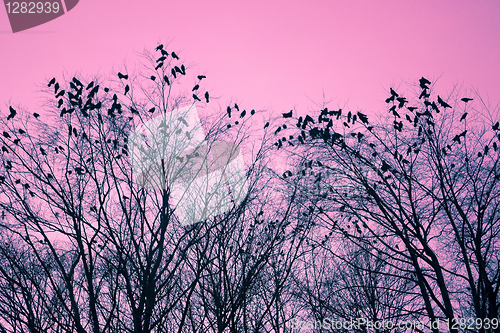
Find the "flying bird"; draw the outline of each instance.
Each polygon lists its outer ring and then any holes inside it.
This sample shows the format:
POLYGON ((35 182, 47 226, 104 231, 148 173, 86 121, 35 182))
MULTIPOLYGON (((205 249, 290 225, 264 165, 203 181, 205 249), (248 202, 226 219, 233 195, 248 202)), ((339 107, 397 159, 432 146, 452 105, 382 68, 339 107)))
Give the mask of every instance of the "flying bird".
POLYGON ((472 98, 463 98, 460 100, 466 103, 473 100, 472 98))
POLYGON ((192 95, 195 100, 200 101, 202 100, 195 94, 194 94, 192 95))
POLYGON ((205 78, 207 77, 204 75, 199 75, 196 77, 200 80, 204 79, 205 78))
POLYGON ((284 119, 285 118, 291 118, 293 113, 293 110, 290 111, 286 113, 282 113, 284 119))
POLYGON ((206 91, 204 97, 205 95, 206 102, 209 103, 209 93, 210 92, 206 91))
POLYGON ((13 119, 16 116, 17 112, 16 110, 11 107, 13 106, 9 106, 9 109, 10 113, 7 118, 7 120, 13 119))
POLYGON ((56 81, 55 77, 53 78, 49 81, 48 86, 49 87, 55 83, 56 81))
POLYGON ((179 59, 178 55, 174 52, 171 53, 171 54, 174 59, 179 60, 179 59))
POLYGON ((442 99, 438 94, 438 102, 442 107, 447 108, 451 108, 451 106, 449 104, 442 100, 442 99))

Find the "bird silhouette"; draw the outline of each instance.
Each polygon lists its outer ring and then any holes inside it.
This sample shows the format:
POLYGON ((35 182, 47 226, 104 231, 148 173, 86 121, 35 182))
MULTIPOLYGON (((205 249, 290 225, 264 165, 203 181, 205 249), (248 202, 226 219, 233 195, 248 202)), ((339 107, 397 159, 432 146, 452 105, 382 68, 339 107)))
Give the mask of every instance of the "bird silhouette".
POLYGON ((54 94, 57 94, 58 91, 60 86, 59 87, 59 83, 56 82, 54 86, 54 94))
POLYGON ((282 113, 283 118, 291 118, 293 114, 293 110, 290 111, 286 113, 282 113))
POLYGON ((167 59, 166 58, 165 56, 164 56, 161 57, 156 60, 156 62, 162 62, 167 59))
POLYGON ((404 104, 408 102, 406 99, 407 98, 402 97, 398 97, 397 100, 399 103, 398 108, 402 108, 404 105, 404 104))
POLYGON ((179 60, 179 59, 178 55, 174 52, 171 53, 171 54, 174 59, 179 60))
POLYGON ((467 116, 469 114, 466 112, 461 116, 460 121, 464 120, 467 116))
POLYGON ((192 89, 192 91, 198 90, 199 88, 199 84, 196 84, 192 89))
POLYGON ((188 126, 188 124, 186 120, 182 117, 178 117, 177 120, 182 122, 185 126, 188 126))
POLYGON ((239 111, 240 110, 238 105, 235 103, 234 108, 239 111))
POLYGON ((164 56, 168 56, 169 54, 166 50, 162 49, 161 52, 162 55, 164 56))
POLYGON ((449 104, 442 100, 442 99, 438 94, 438 102, 442 107, 447 108, 451 108, 451 106, 449 104))
POLYGON ((252 115, 256 114, 255 113, 255 111, 253 108, 250 113, 252 115))
POLYGON ((13 119, 16 116, 17 112, 14 108, 11 107, 13 106, 9 106, 9 109, 10 113, 7 118, 7 120, 13 119))
POLYGON ((473 100, 472 98, 463 98, 460 100, 466 103, 473 100))
POLYGON ((58 104, 58 108, 60 108, 61 107, 63 103, 63 99, 61 99, 63 98, 59 99, 58 104))
POLYGON ((130 91, 130 88, 128 84, 125 86, 124 96, 125 95, 130 91))
POLYGON ((155 49, 157 51, 161 50, 162 48, 163 50, 163 44, 159 44, 155 49))
POLYGON ((34 114, 33 112, 33 116, 36 118, 40 117, 40 115, 39 114, 35 112, 34 114))
POLYGON ((395 100, 395 96, 393 95, 392 95, 384 101, 387 103, 390 103, 391 101, 393 102, 395 100))
POLYGON ((499 129, 500 125, 499 121, 498 123, 497 121, 492 127, 493 130, 496 131, 499 129))
POLYGON ((41 147, 40 146, 40 151, 43 156, 46 156, 47 155, 45 150, 41 147))
POLYGON ((231 118, 231 108, 229 105, 227 108, 227 113, 229 118, 231 118))
POLYGON ((124 74, 123 74, 120 72, 118 72, 118 75, 119 79, 123 79, 127 80, 128 79, 128 75, 124 74))
POLYGON ((268 127, 269 127, 270 123, 268 122, 266 122, 265 126, 264 124, 264 129, 268 127))
POLYGON ((204 75, 199 75, 196 77, 200 80, 204 79, 205 78, 207 77, 204 75))
POLYGON ((27 133, 22 129, 20 129, 18 130, 21 135, 27 133))
POLYGON ((155 111, 155 107, 152 108, 147 111, 150 113, 154 113, 155 111))
POLYGON ((209 93, 207 90, 204 95, 205 99, 206 99, 206 103, 209 103, 209 93))
POLYGON ((162 62, 158 64, 155 68, 155 70, 157 70, 163 66, 165 64, 162 62))
POLYGON ((240 115, 240 118, 243 118, 246 114, 246 110, 243 110, 240 115))
POLYGON ((2 150, 3 152, 7 152, 8 154, 8 149, 4 146, 2 146, 2 150))
POLYGON ((415 107, 407 107, 407 109, 413 112, 415 110, 419 108, 415 107))
POLYGON ((175 79, 177 74, 174 68, 172 68, 171 71, 171 73, 174 77, 175 79))
POLYGON ((72 78, 73 82, 81 87, 83 87, 83 84, 75 77, 72 78))
POLYGON ((150 78, 152 81, 155 81, 156 77, 152 75, 150 78))
POLYGON ((430 97, 430 94, 428 94, 427 89, 423 89, 422 93, 419 95, 419 99, 423 98, 427 98, 430 97))
POLYGON ((53 78, 49 81, 48 86, 49 87, 55 83, 56 81, 55 77, 53 78))
POLYGON ((109 88, 105 87, 104 90, 106 93, 109 92, 109 88))
POLYGON ((184 65, 185 64, 182 64, 180 70, 181 68, 181 73, 182 75, 186 75, 186 69, 184 65))
POLYGON ((432 102, 431 104, 432 110, 433 108, 436 112, 437 113, 441 112, 440 111, 435 102, 432 102))
POLYGON ((194 100, 201 101, 201 99, 195 94, 192 95, 194 100))
POLYGON ((392 89, 394 88, 390 88, 390 92, 392 96, 396 97, 400 96, 392 89))
POLYGON ((6 138, 11 138, 10 134, 8 132, 4 131, 3 132, 3 136, 6 138))
POLYGON ((168 85, 170 86, 170 82, 167 76, 165 74, 163 78, 164 80, 167 84, 168 85))
POLYGON ((86 90, 88 90, 94 86, 94 81, 91 82, 87 85, 86 90))
POLYGON ((429 89, 429 87, 427 85, 431 83, 430 81, 423 77, 420 80, 419 78, 419 82, 421 89, 429 89))

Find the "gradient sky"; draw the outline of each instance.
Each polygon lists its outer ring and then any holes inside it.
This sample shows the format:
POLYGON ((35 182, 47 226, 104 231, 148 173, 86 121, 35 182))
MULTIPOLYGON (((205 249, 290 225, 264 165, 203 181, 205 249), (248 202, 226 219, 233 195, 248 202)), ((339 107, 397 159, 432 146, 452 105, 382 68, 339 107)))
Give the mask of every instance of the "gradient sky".
POLYGON ((153 49, 159 41, 170 44, 167 50, 176 51, 185 63, 195 65, 186 79, 194 82, 196 73, 207 74, 206 86, 213 96, 220 96, 222 105, 232 100, 247 108, 264 109, 276 113, 296 108, 305 111, 314 108, 314 102, 322 102, 323 91, 327 99, 333 99, 332 107, 339 105, 367 112, 382 106, 390 86, 397 87, 404 81, 415 81, 423 75, 433 81, 439 77, 437 88, 442 96, 451 90, 454 84, 475 88, 494 105, 499 102, 500 82, 500 0, 467 1, 463 0, 445 1, 438 0, 360 1, 353 0, 333 1, 236 1, 195 1, 189 0, 175 1, 153 0, 149 1, 82 0, 73 10, 55 20, 23 32, 12 34, 4 7, 0 7, 0 110, 7 115, 6 103, 21 104, 33 110, 44 99, 36 87, 54 76, 61 80, 63 73, 91 75, 98 72, 104 74, 122 69, 123 62, 131 63, 144 48, 153 49))

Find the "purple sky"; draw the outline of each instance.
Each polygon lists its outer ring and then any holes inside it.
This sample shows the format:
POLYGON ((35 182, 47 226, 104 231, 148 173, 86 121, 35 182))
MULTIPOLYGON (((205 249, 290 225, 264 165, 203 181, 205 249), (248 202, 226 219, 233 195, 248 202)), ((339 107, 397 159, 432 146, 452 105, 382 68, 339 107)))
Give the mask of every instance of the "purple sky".
POLYGON ((149 1, 81 0, 73 10, 55 20, 23 32, 12 34, 4 7, 0 7, 0 109, 7 114, 5 105, 11 97, 13 104, 20 103, 33 109, 42 99, 35 84, 42 84, 54 76, 61 80, 63 71, 72 76, 76 71, 86 75, 122 70, 123 61, 132 62, 143 48, 153 49, 159 41, 170 44, 168 50, 175 50, 185 63, 195 65, 186 79, 194 81, 195 74, 204 73, 208 78, 205 83, 212 96, 220 96, 222 106, 230 100, 236 101, 245 108, 265 109, 278 113, 295 108, 305 110, 315 108, 312 101, 321 102, 323 91, 328 99, 333 99, 332 107, 348 105, 352 109, 363 110, 368 113, 382 105, 389 86, 398 86, 403 81, 415 81, 423 75, 432 81, 439 77, 438 91, 443 97, 456 84, 475 88, 494 105, 499 101, 500 81, 500 2, 496 0, 468 1, 423 1, 260 1, 175 1, 153 0, 149 1))

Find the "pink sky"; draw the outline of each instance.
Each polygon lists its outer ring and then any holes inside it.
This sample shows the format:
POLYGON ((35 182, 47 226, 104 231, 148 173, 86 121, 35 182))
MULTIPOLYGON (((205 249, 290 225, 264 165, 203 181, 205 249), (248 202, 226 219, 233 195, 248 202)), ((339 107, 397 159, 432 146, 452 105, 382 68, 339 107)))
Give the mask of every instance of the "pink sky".
POLYGON ((153 0, 149 1, 82 0, 71 12, 50 22, 23 32, 12 34, 4 7, 0 7, 0 109, 7 114, 5 105, 11 97, 13 104, 20 103, 33 109, 43 96, 36 93, 38 85, 55 76, 61 79, 64 71, 71 75, 78 71, 85 75, 121 70, 124 61, 131 62, 143 48, 153 49, 159 41, 170 44, 168 50, 175 50, 186 64, 196 64, 186 79, 194 81, 195 74, 204 73, 208 78, 205 83, 212 96, 221 96, 220 102, 223 106, 230 100, 236 101, 245 108, 265 109, 277 113, 296 108, 306 111, 315 107, 312 101, 321 102, 323 91, 328 99, 335 99, 331 106, 343 105, 368 112, 381 106, 389 86, 398 86, 403 81, 415 81, 423 75, 432 80, 440 77, 438 87, 440 95, 446 95, 456 83, 477 89, 495 105, 499 102, 500 80, 500 3, 496 0, 468 1, 409 1, 254 1, 175 1, 153 0))

